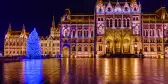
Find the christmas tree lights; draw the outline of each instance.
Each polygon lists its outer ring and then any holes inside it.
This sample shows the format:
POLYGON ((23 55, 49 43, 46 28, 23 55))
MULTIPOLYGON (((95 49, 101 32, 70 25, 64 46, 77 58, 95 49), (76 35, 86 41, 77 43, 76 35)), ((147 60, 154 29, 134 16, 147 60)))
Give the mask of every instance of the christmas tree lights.
POLYGON ((40 43, 39 37, 38 36, 38 32, 37 34, 35 27, 34 29, 30 34, 27 41, 26 52, 28 58, 33 59, 37 59, 41 58, 42 54, 40 43))

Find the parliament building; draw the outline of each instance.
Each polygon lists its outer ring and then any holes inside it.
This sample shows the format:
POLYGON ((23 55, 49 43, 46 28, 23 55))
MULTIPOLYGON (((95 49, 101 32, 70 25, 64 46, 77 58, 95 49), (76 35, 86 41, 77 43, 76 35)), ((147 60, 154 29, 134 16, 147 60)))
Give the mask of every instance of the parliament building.
MULTIPOLYGON (((77 15, 71 13, 70 9, 65 9, 65 14, 62 16, 58 26, 55 25, 54 16, 49 36, 39 36, 40 39, 43 56, 47 56, 48 55, 54 57, 58 56, 71 58, 86 57, 98 57, 106 55, 109 56, 115 54, 142 54, 146 57, 155 58, 164 58, 168 57, 168 14, 165 7, 160 8, 151 14, 146 14, 141 11, 141 3, 134 0, 127 2, 110 2, 112 1, 105 2, 102 0, 97 0, 95 7, 94 14, 90 15, 77 15)), ((29 35, 26 31, 24 24, 22 30, 23 31, 13 31, 11 25, 9 25, 8 31, 5 36, 4 43, 4 56, 22 56, 26 55, 26 42, 29 35)))

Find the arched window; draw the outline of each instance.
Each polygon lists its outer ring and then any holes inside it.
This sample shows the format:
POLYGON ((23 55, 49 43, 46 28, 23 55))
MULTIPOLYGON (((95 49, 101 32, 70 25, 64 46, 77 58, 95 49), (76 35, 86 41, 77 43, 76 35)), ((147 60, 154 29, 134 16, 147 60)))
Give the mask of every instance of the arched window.
POLYGON ((130 27, 130 21, 131 20, 127 19, 127 27, 130 27))
POLYGON ((73 37, 75 37, 75 31, 73 31, 73 37))
POLYGON ((91 51, 93 51, 93 47, 91 45, 91 51))
POLYGON ((124 19, 123 22, 124 27, 126 27, 126 19, 124 19))
POLYGON ((72 47, 72 51, 76 51, 76 47, 72 47))
POLYGON ((110 19, 110 27, 113 27, 113 21, 114 20, 110 19))
POLYGON ((102 51, 102 45, 99 45, 99 51, 102 51))
POLYGON ((85 46, 84 51, 88 51, 88 48, 86 47, 85 46))
POLYGON ((128 11, 128 7, 125 7, 125 11, 128 11))
POLYGON ((121 19, 119 19, 119 27, 121 27, 121 23, 122 25, 121 20, 121 19))
POLYGON ((115 21, 115 27, 118 27, 118 22, 116 18, 115 21))
POLYGON ((108 19, 107 18, 106 23, 107 27, 110 27, 110 20, 108 19))
POLYGON ((109 12, 111 12, 111 8, 109 6, 108 11, 109 12))

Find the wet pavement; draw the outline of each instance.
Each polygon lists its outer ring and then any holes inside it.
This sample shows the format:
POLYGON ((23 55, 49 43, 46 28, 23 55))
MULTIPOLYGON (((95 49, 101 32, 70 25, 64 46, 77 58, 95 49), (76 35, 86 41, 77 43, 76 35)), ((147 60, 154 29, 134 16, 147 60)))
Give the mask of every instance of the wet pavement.
POLYGON ((153 59, 147 58, 143 59, 133 58, 108 58, 110 59, 104 58, 97 59, 87 58, 68 59, 64 58, 66 59, 55 59, 35 60, 25 60, 21 62, 3 63, 0 64, 0 84, 61 84, 113 84, 168 84, 168 59, 153 59))

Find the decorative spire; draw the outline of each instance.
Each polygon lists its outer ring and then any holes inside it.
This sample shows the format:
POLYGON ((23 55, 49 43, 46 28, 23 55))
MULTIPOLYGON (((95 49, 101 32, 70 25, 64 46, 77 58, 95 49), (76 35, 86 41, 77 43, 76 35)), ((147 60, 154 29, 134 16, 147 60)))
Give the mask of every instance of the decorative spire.
POLYGON ((134 8, 134 4, 136 3, 136 0, 132 0, 132 5, 134 8))
POLYGON ((22 29, 25 29, 25 25, 23 23, 22 29))
POLYGON ((52 26, 53 27, 55 27, 55 21, 54 16, 53 14, 52 26))
POLYGON ((9 22, 8 32, 6 33, 11 34, 12 30, 11 24, 9 22))
POLYGON ((10 22, 9 24, 8 31, 12 31, 12 28, 10 22))
POLYGON ((25 25, 23 23, 22 29, 22 33, 25 34, 26 34, 25 25))

